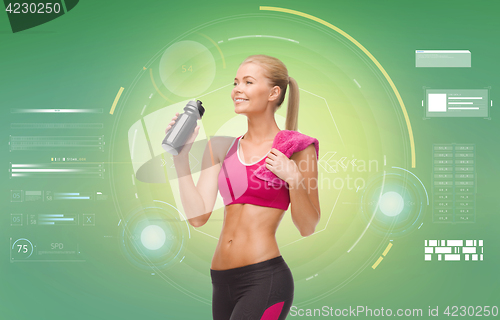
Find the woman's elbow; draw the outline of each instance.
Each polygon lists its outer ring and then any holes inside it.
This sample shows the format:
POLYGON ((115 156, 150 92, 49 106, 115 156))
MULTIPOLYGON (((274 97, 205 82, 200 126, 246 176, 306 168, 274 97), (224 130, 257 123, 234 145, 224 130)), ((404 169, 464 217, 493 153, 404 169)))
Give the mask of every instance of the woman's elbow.
POLYGON ((311 235, 316 232, 315 231, 316 227, 319 222, 320 218, 320 214, 318 211, 318 218, 314 225, 308 228, 304 228, 300 230, 300 234, 304 237, 306 237, 311 235))
POLYGON ((203 225, 201 224, 196 220, 194 219, 189 219, 188 221, 191 226, 195 228, 197 228, 203 225))
POLYGON ((210 212, 204 215, 189 219, 188 220, 189 224, 194 227, 197 228, 201 227, 201 226, 205 225, 208 220, 209 219, 204 217, 208 214, 208 218, 212 212, 210 212))
POLYGON ((300 232, 300 233, 302 237, 306 237, 310 235, 309 234, 304 232, 300 232))
POLYGON ((311 230, 305 231, 301 231, 301 236, 303 237, 307 237, 313 234, 315 230, 313 229, 311 230))

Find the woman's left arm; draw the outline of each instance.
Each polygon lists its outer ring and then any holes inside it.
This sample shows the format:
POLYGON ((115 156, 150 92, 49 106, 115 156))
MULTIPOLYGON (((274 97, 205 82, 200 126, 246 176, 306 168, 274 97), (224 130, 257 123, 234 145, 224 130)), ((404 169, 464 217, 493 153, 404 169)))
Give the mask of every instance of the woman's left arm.
POLYGON ((267 168, 289 184, 289 191, 290 195, 292 220, 302 236, 306 237, 314 233, 316 226, 319 222, 320 218, 320 209, 318 193, 318 176, 316 152, 313 143, 303 150, 292 155, 290 159, 278 150, 273 148, 267 158, 265 163, 267 168))

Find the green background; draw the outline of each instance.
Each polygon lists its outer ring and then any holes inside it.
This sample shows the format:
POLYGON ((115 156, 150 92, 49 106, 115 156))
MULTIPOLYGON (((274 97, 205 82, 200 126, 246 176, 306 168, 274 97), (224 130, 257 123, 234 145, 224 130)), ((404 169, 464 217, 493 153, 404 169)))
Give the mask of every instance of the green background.
MULTIPOLYGON (((155 91, 143 67, 152 68, 159 88, 172 101, 179 104, 189 98, 173 95, 162 84, 158 72, 159 57, 171 43, 183 40, 199 41, 209 48, 218 65, 215 78, 207 93, 231 82, 240 62, 249 54, 264 53, 282 58, 299 86, 324 97, 329 102, 344 142, 342 146, 320 100, 301 92, 300 131, 320 139, 320 157, 332 150, 354 159, 388 159, 390 165, 405 168, 419 177, 430 193, 433 143, 475 144, 477 165, 476 223, 468 224, 433 224, 431 206, 423 207, 422 227, 404 236, 393 237, 370 229, 352 253, 346 254, 367 224, 359 206, 360 193, 344 190, 334 211, 338 190, 320 190, 322 218, 317 230, 325 230, 294 245, 283 246, 299 238, 288 212, 276 234, 281 252, 293 272, 296 285, 294 305, 300 308, 366 306, 373 309, 421 308, 426 316, 428 306, 439 307, 441 315, 446 306, 491 306, 500 304, 498 266, 498 192, 499 170, 497 165, 499 128, 495 104, 499 70, 498 57, 499 5, 489 1, 423 1, 413 3, 400 1, 248 2, 209 2, 171 3, 164 1, 82 1, 70 12, 41 26, 13 34, 6 15, 0 15, 2 127, 2 208, 0 258, 1 277, 0 318, 5 319, 136 319, 211 319, 209 266, 216 242, 194 231, 183 252, 187 259, 162 273, 135 267, 121 249, 118 221, 130 215, 134 208, 148 207, 154 199, 172 202, 170 184, 131 183, 131 165, 127 134, 131 125, 139 119, 144 100, 155 91), (105 135, 105 151, 32 152, 28 151, 9 152, 9 135, 45 135, 40 131, 22 132, 9 129, 12 122, 103 122, 103 130, 75 132, 71 135, 105 135), (491 85, 491 119, 461 118, 423 119, 423 86, 434 88, 483 88, 491 85), (9 179, 9 163, 49 162, 52 154, 80 157, 106 163, 107 175, 100 180, 9 179), (412 168, 407 131, 400 107, 377 69, 356 48, 325 27, 301 17, 259 11, 259 5, 289 8, 318 17, 342 29, 364 46, 386 70, 401 95, 411 121, 416 149, 416 168, 412 168), (56 242, 79 243, 85 263, 55 262, 9 263, 9 240, 25 237, 41 244, 56 242), (483 239, 485 248, 484 261, 425 262, 423 244, 428 239, 483 239), (71 203, 10 203, 12 189, 33 190, 104 190, 110 200, 75 206, 71 203), (96 227, 61 227, 54 231, 31 226, 10 227, 10 213, 36 214, 55 212, 97 214, 96 227), (469 49, 472 54, 472 68, 415 68, 415 49, 469 49), (215 42, 234 36, 253 34, 275 34, 301 40, 301 47, 264 39, 221 44, 227 66, 222 68, 218 51, 196 32, 210 36, 215 42), (23 118, 10 112, 10 108, 103 108, 103 114, 49 116, 31 113, 23 118), (126 88, 113 115, 108 114, 119 87, 126 88), (391 239, 393 246, 376 269, 371 268, 391 239), (364 79, 362 93, 349 78, 364 79)), ((220 126, 233 117, 229 96, 230 86, 202 99, 208 110, 204 122, 206 136, 215 134, 220 126)), ((217 236, 222 224, 220 208, 202 231, 217 236)), ((159 110, 169 104, 156 93, 147 111, 159 110)), ((380 172, 358 174, 367 179, 377 176, 380 172)), ((71 133, 54 130, 53 135, 71 133)), ((278 113, 284 115, 285 106, 278 113)))

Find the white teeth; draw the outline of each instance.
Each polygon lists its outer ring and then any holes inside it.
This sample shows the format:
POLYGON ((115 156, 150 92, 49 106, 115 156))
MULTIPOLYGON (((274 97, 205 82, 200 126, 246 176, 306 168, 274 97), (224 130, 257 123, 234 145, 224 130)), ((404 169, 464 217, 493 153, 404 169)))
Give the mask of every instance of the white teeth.
POLYGON ((235 101, 246 101, 246 99, 235 99, 235 101))

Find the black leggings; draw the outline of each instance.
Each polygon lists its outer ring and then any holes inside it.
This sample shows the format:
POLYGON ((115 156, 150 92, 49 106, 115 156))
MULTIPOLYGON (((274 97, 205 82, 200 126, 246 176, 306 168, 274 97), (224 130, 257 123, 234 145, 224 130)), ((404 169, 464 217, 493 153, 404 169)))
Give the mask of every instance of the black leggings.
POLYGON ((224 270, 214 270, 210 269, 213 287, 212 311, 214 320, 281 320, 285 319, 289 312, 294 296, 294 282, 291 271, 281 255, 280 256, 264 261, 236 268, 224 270))

